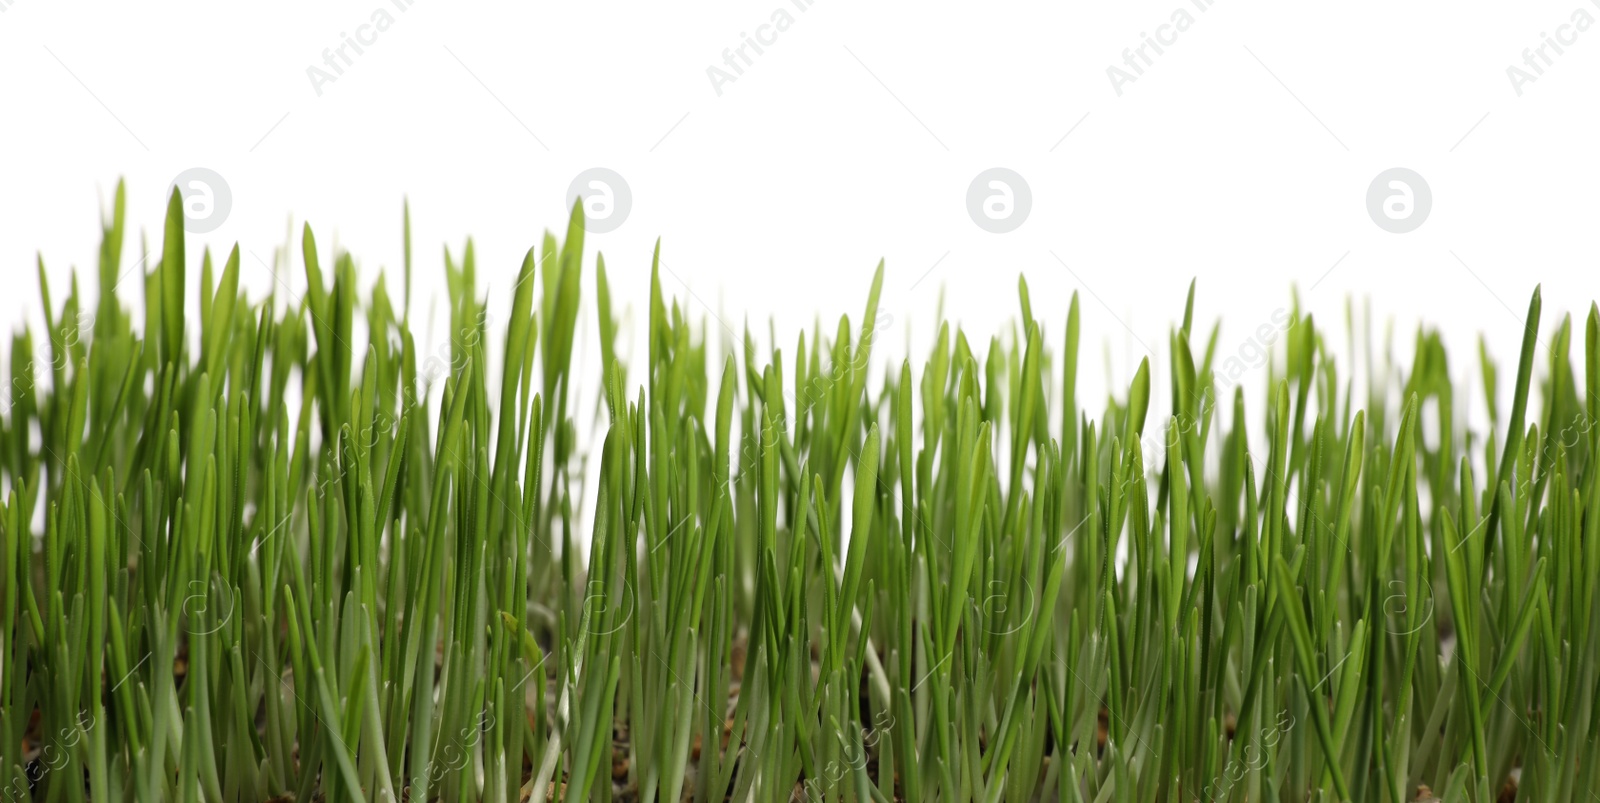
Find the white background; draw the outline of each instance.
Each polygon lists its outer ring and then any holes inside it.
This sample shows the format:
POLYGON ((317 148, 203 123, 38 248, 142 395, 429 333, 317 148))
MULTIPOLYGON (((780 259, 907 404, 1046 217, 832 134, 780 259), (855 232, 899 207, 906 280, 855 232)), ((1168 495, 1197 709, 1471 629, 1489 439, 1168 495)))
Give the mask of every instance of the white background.
MULTIPOLYGON (((1396 319, 1396 356, 1409 362, 1412 326, 1424 319, 1442 328, 1466 383, 1480 330, 1510 375, 1529 293, 1543 281, 1546 332, 1568 311, 1580 327, 1596 291, 1599 26, 1578 36, 1519 96, 1506 72, 1581 8, 1600 18, 1591 0, 1508 3, 1278 3, 1220 0, 1202 13, 1188 0, 1100 3, 872 4, 819 0, 802 13, 789 0, 680 4, 494 4, 418 0, 402 13, 387 0, 256 3, 76 3, 0 0, 0 327, 40 326, 34 256, 42 253, 60 300, 68 268, 78 266, 91 297, 99 218, 120 175, 128 179, 130 225, 123 267, 138 261, 140 227, 158 253, 163 195, 181 170, 206 166, 226 178, 234 203, 225 224, 190 244, 244 248, 243 283, 259 298, 275 281, 267 266, 292 225, 309 219, 323 244, 350 249, 367 278, 400 268, 402 198, 412 201, 419 315, 442 286, 441 249, 475 236, 482 290, 509 288, 523 254, 546 228, 564 228, 566 187, 580 171, 603 165, 626 177, 634 205, 616 232, 591 235, 584 301, 593 304, 592 251, 604 251, 619 304, 641 321, 653 241, 663 237, 664 286, 714 329, 765 331, 773 314, 786 352, 817 312, 830 333, 839 314, 859 316, 873 266, 887 259, 883 308, 914 337, 925 339, 942 286, 946 313, 979 345, 1016 313, 1016 275, 1025 272, 1050 340, 1058 343, 1070 293, 1082 294, 1086 388, 1125 383, 1148 345, 1163 376, 1167 327, 1181 314, 1187 281, 1198 277, 1201 329, 1222 319, 1221 354, 1232 353, 1289 298, 1291 284, 1342 345, 1345 298, 1369 298, 1378 319, 1396 319), (1423 226, 1403 236, 1382 231, 1367 215, 1366 188, 1381 169, 1415 169, 1430 183, 1434 208, 1423 226), (1013 168, 1031 185, 1031 216, 1009 235, 982 231, 966 213, 966 188, 981 169, 1013 168), (1118 95, 1106 72, 1182 6, 1195 22, 1118 95), (782 6, 795 22, 718 94, 706 72, 782 6), (395 19, 320 95, 306 74, 381 7, 395 19)), ((297 255, 277 279, 298 295, 305 283, 297 255)), ((1266 374, 1245 378, 1254 397, 1266 374)))

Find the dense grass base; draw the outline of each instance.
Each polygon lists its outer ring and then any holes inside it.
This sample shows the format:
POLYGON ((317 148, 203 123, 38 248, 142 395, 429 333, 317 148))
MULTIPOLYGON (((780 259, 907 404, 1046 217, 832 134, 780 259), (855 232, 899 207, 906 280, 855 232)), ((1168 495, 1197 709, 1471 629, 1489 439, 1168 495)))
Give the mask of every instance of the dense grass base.
MULTIPOLYGON (((1010 332, 977 347, 941 321, 932 353, 898 362, 874 354, 877 333, 846 320, 799 335, 791 352, 716 342, 651 280, 646 359, 623 361, 602 257, 592 273, 603 374, 576 376, 572 357, 585 274, 583 217, 527 253, 508 310, 479 297, 472 248, 447 262, 452 343, 437 355, 420 354, 411 329, 409 219, 403 306, 383 281, 362 289, 348 254, 325 263, 308 226, 302 238, 306 293, 250 301, 238 288, 238 249, 216 270, 202 255, 198 325, 183 302, 189 266, 179 198, 170 201, 160 264, 143 274, 143 330, 135 330, 122 275, 123 191, 119 188, 100 254, 98 307, 82 310, 76 282, 58 307, 44 290, 49 346, 13 339, 9 404, 0 437, 0 780, 7 801, 327 800, 968 801, 1587 800, 1600 783, 1596 590, 1600 585, 1600 312, 1590 305, 1579 372, 1572 370, 1570 318, 1542 335, 1536 291, 1508 409, 1501 405, 1495 360, 1479 348, 1490 431, 1468 432, 1442 339, 1420 329, 1410 365, 1374 361, 1369 326, 1329 338, 1295 307, 1281 319, 1268 368, 1243 383, 1193 321, 1194 290, 1168 345, 1172 398, 1152 417, 1149 364, 1092 419, 1078 393, 1079 307, 1035 309, 1020 282, 1020 319, 1010 332), (576 384, 603 388, 600 409, 574 409, 576 384)), ((859 321, 877 321, 881 264, 859 321)))

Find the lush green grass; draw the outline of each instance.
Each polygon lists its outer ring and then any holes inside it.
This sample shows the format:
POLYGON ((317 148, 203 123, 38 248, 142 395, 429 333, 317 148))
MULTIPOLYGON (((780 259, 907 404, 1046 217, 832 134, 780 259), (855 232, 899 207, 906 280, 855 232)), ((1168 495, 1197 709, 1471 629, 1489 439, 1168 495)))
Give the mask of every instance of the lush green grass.
POLYGON ((320 252, 308 226, 302 238, 306 293, 251 301, 238 289, 239 250, 220 264, 186 253, 179 201, 170 203, 159 265, 123 282, 123 192, 119 189, 100 255, 98 307, 84 311, 75 282, 58 306, 44 290, 49 346, 23 333, 12 342, 10 402, 0 434, 0 764, 6 801, 327 800, 741 800, 968 801, 1413 800, 1423 784, 1445 799, 1491 801, 1511 786, 1522 801, 1586 801, 1598 785, 1597 592, 1600 582, 1600 315, 1591 304, 1575 373, 1570 319, 1542 331, 1535 292, 1508 410, 1496 403, 1498 366, 1485 351, 1451 366, 1438 333, 1419 330, 1409 365, 1333 356, 1392 352, 1356 326, 1329 336, 1293 309, 1272 364, 1219 398, 1218 328, 1195 329, 1193 295, 1169 341, 1172 398, 1151 411, 1151 365, 1097 411, 1076 393, 1080 354, 1078 300, 1034 306, 1022 282, 1017 325, 983 345, 942 324, 931 354, 890 360, 859 321, 876 321, 882 266, 871 281, 862 318, 798 336, 792 351, 722 353, 696 311, 671 302, 651 280, 646 359, 624 364, 602 258, 586 266, 581 216, 528 252, 508 308, 479 296, 472 247, 447 264, 452 343, 432 355, 411 336, 409 226, 403 305, 383 281, 359 288, 351 257, 320 252), (581 297, 593 292, 604 374, 577 376, 572 358, 581 297), (1483 378, 1492 431, 1468 433, 1451 377, 1483 378), (187 269, 200 264, 199 318, 183 307, 187 269), (603 388, 601 409, 575 409, 577 385, 603 388), (591 532, 575 529, 586 498, 594 508, 591 532), (142 297, 142 331, 127 305, 142 297))

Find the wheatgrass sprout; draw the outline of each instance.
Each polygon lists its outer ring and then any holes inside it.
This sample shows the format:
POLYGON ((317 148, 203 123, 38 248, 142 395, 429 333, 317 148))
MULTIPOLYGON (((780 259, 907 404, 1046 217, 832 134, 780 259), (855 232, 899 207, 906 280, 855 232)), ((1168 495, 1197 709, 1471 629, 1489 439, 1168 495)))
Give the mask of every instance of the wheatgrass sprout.
POLYGON ((120 185, 102 235, 95 305, 40 278, 47 333, 14 335, 0 439, 0 783, 6 803, 212 801, 975 801, 1580 801, 1592 798, 1600 759, 1600 310, 1544 328, 1536 289, 1507 409, 1498 395, 1499 366, 1486 347, 1452 365, 1439 332, 1419 328, 1410 363, 1374 362, 1370 321, 1328 334, 1295 305, 1273 359, 1254 382, 1219 376, 1218 325, 1199 331, 1192 284, 1164 366, 1142 363, 1130 386, 1093 411, 1078 392, 1079 302, 1036 304, 1020 281, 1018 324, 982 347, 942 319, 928 354, 887 354, 874 329, 885 267, 862 279, 864 315, 800 333, 792 347, 725 342, 703 313, 665 295, 653 259, 642 361, 617 346, 620 316, 601 256, 587 278, 582 209, 526 253, 509 302, 481 294, 473 245, 446 257, 449 346, 426 354, 412 330, 410 214, 406 209, 403 305, 382 278, 362 287, 351 255, 320 249, 309 225, 300 238, 305 291, 252 299, 239 285, 239 255, 187 251, 180 198, 170 198, 158 260, 124 283, 125 194, 120 185), (1468 430, 1454 380, 1469 368, 1481 375, 1490 427, 1468 430), (601 372, 583 376, 573 353, 582 326, 598 327, 601 372), (580 389, 599 390, 597 411, 575 409, 580 389), (1151 400, 1156 371, 1170 379, 1171 399, 1151 400), (184 301, 198 275, 199 315, 184 301))

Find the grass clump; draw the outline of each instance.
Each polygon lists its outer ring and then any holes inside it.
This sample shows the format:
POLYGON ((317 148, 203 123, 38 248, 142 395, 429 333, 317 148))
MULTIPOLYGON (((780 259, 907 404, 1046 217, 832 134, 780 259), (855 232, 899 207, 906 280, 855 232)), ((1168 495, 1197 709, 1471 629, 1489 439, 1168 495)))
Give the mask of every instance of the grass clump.
MULTIPOLYGON (((48 364, 27 332, 12 340, 10 405, 0 430, 0 776, 7 802, 202 800, 936 801, 1584 800, 1597 785, 1597 587, 1600 583, 1600 314, 1591 303, 1575 372, 1570 318, 1542 336, 1535 291, 1508 411, 1498 404, 1496 362, 1479 348, 1489 430, 1468 431, 1441 336, 1419 329, 1410 365, 1336 360, 1337 343, 1295 308, 1261 393, 1218 398, 1217 329, 1195 330, 1194 291, 1169 341, 1170 406, 1153 414, 1150 362, 1092 418, 1078 394, 1079 312, 1075 295, 1053 334, 1019 281, 1020 320, 981 347, 944 322, 921 364, 882 359, 878 332, 848 320, 798 336, 793 351, 713 341, 651 276, 644 361, 624 360, 602 256, 592 274, 602 374, 574 375, 586 265, 581 212, 524 258, 508 309, 491 311, 477 289, 473 249, 446 258, 451 344, 430 358, 411 329, 408 232, 405 302, 397 307, 383 278, 361 288, 350 255, 322 253, 307 226, 301 255, 308 292, 250 300, 240 289, 237 247, 220 267, 201 254, 198 320, 183 303, 189 267, 178 197, 169 204, 160 261, 143 273, 141 330, 120 283, 125 197, 119 187, 100 251, 98 306, 86 318, 76 281, 57 307, 43 276, 48 364), (575 410, 578 383, 602 387, 600 410, 575 410)), ((859 321, 878 321, 880 264, 859 321)), ((1374 349, 1350 317, 1347 351, 1374 349)))

